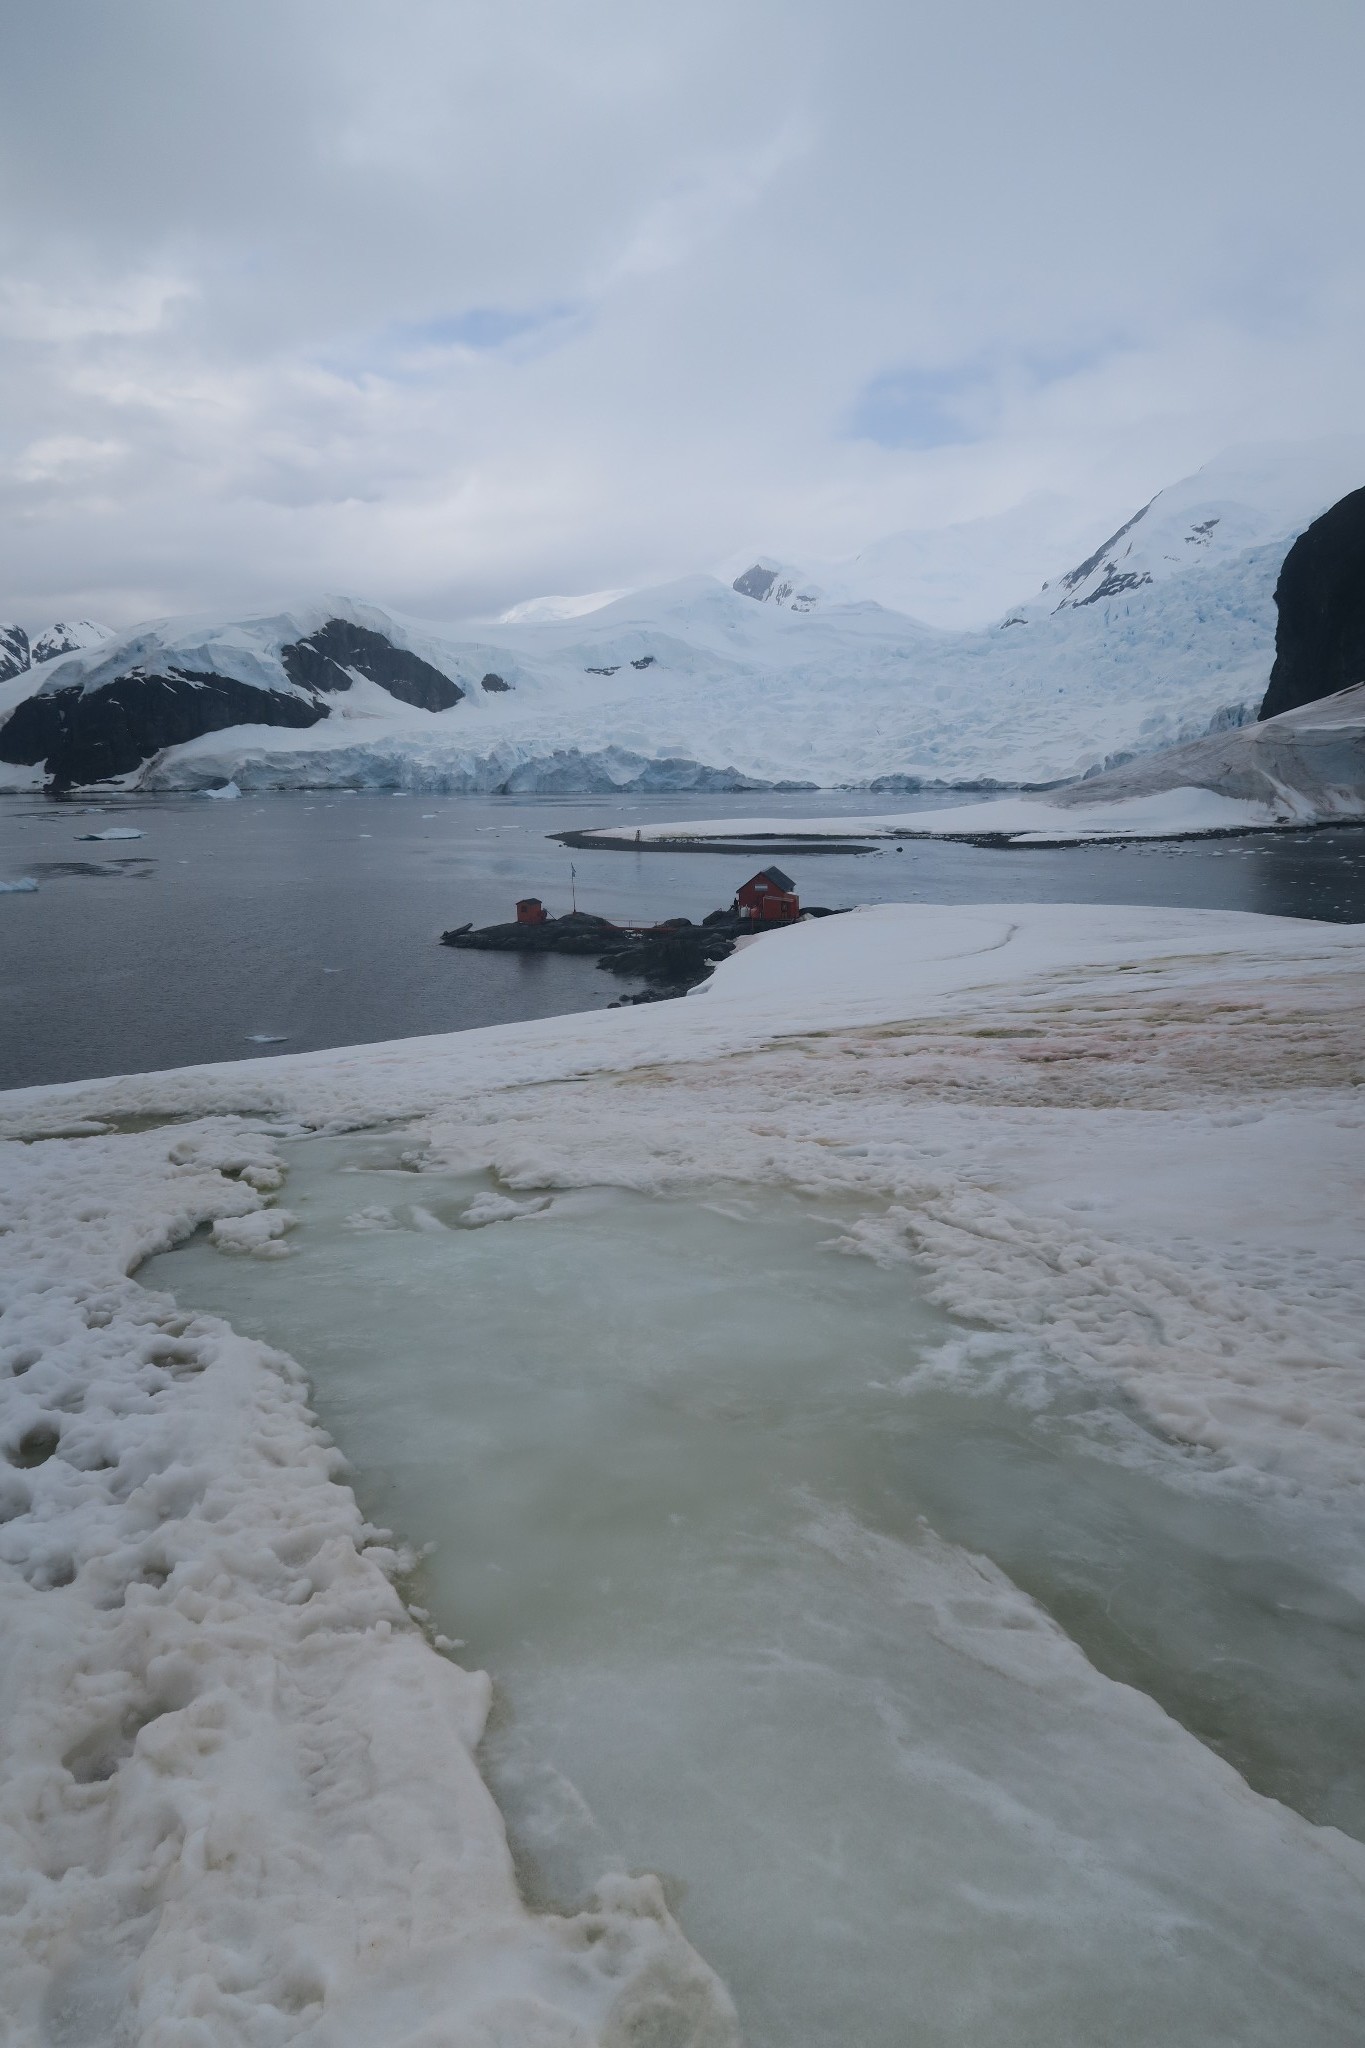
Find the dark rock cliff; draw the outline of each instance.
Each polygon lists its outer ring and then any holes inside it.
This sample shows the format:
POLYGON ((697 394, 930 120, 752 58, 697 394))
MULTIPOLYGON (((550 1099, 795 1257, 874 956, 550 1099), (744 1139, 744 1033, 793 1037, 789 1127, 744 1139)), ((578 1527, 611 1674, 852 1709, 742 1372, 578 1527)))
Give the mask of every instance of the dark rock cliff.
POLYGON ((0 729, 0 760, 23 765, 45 764, 52 787, 59 790, 127 774, 164 748, 241 723, 305 728, 326 716, 326 704, 287 692, 265 690, 213 673, 168 668, 160 674, 136 667, 100 689, 85 694, 79 684, 36 694, 22 702, 0 729))
POLYGON ((415 707, 435 712, 451 708, 465 693, 441 671, 405 649, 397 648, 383 635, 334 618, 307 639, 281 647, 280 658, 291 681, 300 686, 328 693, 351 688, 351 669, 383 687, 396 698, 415 707))
POLYGON ((1293 544, 1284 561, 1275 593, 1278 615, 1275 662, 1259 716, 1265 720, 1365 681, 1365 491, 1364 487, 1342 499, 1308 527, 1293 544))

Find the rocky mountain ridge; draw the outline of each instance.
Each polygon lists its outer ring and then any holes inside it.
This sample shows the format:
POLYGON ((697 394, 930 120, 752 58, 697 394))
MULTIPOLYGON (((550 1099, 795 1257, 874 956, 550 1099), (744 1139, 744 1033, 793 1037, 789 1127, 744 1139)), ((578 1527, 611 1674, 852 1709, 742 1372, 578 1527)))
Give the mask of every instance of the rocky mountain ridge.
POLYGON ((47 663, 114 637, 110 629, 89 620, 57 622, 31 637, 21 625, 0 623, 0 685, 47 663))

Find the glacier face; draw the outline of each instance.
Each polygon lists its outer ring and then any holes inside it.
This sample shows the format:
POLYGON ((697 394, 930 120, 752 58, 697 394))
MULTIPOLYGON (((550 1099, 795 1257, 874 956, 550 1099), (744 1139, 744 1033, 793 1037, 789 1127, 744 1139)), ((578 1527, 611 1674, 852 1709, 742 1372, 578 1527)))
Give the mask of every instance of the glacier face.
MULTIPOLYGON (((824 603, 808 613, 753 600, 707 577, 635 594, 578 619, 480 627, 477 639, 388 618, 389 637, 415 646, 466 694, 451 710, 434 713, 401 704, 377 689, 338 694, 306 731, 257 726, 204 734, 148 764, 142 786, 172 790, 232 779, 245 788, 340 784, 451 791, 759 788, 781 785, 863 785, 892 776, 902 785, 1051 782, 1085 774, 1120 754, 1152 752, 1240 716, 1260 699, 1274 652, 1273 590, 1282 550, 1258 548, 1122 599, 977 634, 943 634, 871 603, 824 603), (489 672, 509 685, 497 694, 480 687, 489 672)), ((231 650, 219 634, 213 653, 255 673, 264 652, 245 633, 231 650)))
POLYGON ((348 599, 330 598, 272 618, 166 620, 48 662, 36 690, 27 675, 0 686, 0 771, 11 787, 30 786, 47 754, 28 700, 61 698, 73 719, 92 718, 95 694, 115 691, 120 706, 139 682, 153 707, 119 757, 92 769, 75 748, 62 757, 68 785, 115 774, 145 788, 383 786, 433 791, 691 789, 835 786, 1035 785, 1067 781, 1243 721, 1263 696, 1274 653, 1276 575, 1293 536, 1365 470, 1365 450, 1344 442, 1327 449, 1244 451, 1169 489, 1053 586, 985 631, 943 632, 879 604, 848 583, 829 589, 765 556, 730 585, 705 575, 622 595, 523 603, 498 620, 455 625, 420 621, 348 599), (263 694, 257 711, 241 696, 237 724, 210 707, 193 680, 215 677, 263 694), (318 689, 302 675, 297 648, 341 649, 318 689), (185 678, 180 724, 157 719, 167 676, 185 678))

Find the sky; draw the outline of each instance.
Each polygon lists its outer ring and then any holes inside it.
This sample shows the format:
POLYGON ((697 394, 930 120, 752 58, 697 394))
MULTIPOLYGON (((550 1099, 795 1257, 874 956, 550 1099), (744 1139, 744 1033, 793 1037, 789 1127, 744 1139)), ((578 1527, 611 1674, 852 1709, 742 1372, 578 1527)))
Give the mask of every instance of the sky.
POLYGON ((436 619, 489 614, 538 594, 625 588, 753 559, 834 564, 888 533, 947 534, 952 576, 934 578, 935 540, 920 538, 926 615, 945 625, 984 621, 1083 554, 1156 491, 1232 444, 1365 431, 1364 9, 1357 0, 1162 0, 1097 10, 1089 0, 723 0, 241 0, 215 8, 171 0, 0 0, 0 526, 0 617, 92 616, 117 626, 170 611, 263 609, 338 590, 436 619))

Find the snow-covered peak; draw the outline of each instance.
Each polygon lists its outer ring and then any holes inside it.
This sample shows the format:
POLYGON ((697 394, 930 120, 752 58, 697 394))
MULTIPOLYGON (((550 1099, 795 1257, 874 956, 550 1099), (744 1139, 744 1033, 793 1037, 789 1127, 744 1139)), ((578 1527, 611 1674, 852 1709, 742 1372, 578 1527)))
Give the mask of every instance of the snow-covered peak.
POLYGON ((73 622, 56 622, 31 641, 30 652, 32 664, 36 666, 75 652, 95 647, 115 637, 112 630, 94 621, 78 620, 73 622))
POLYGON ((1365 482, 1365 437, 1343 436, 1326 441, 1298 444, 1268 444, 1231 450, 1162 492, 1138 510, 1085 559, 1045 589, 1041 598, 1022 610, 1027 614, 1084 607, 1114 599, 1193 568, 1227 560, 1252 548, 1289 541, 1330 505, 1365 482))
POLYGON ((112 630, 88 619, 72 622, 58 622, 43 629, 31 638, 27 631, 18 624, 0 624, 0 684, 8 682, 32 669, 75 653, 98 646, 114 638, 112 630))
POLYGON ((755 601, 788 607, 795 612, 808 612, 815 609, 823 592, 799 569, 762 557, 734 579, 731 587, 736 592, 755 601))

